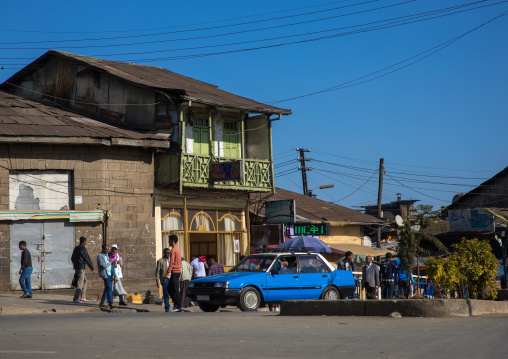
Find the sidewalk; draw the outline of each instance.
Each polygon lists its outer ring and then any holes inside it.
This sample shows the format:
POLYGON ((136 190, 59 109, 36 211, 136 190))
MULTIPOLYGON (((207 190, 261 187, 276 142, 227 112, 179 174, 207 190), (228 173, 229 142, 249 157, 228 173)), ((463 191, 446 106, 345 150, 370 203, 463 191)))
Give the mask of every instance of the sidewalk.
MULTIPOLYGON (((89 298, 88 302, 72 303, 72 296, 57 294, 39 294, 35 291, 32 299, 28 299, 18 297, 23 293, 19 292, 5 293, 0 293, 0 315, 40 314, 47 313, 76 313, 99 312, 103 311, 120 313, 131 312, 159 312, 164 313, 164 306, 153 304, 134 304, 130 303, 126 306, 118 306, 118 302, 113 303, 116 308, 109 310, 99 309, 96 296, 89 298)), ((190 312, 200 311, 199 307, 191 307, 183 309, 190 312)))

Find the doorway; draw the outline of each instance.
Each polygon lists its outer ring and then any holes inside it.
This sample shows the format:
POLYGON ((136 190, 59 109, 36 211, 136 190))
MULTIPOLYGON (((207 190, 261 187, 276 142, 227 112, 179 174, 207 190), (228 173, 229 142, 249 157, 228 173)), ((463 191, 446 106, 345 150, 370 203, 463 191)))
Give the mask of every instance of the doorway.
POLYGON ((27 249, 31 252, 33 271, 31 278, 32 289, 47 289, 70 288, 74 272, 72 263, 70 259, 75 244, 74 229, 74 225, 66 221, 56 220, 45 220, 43 221, 19 221, 13 222, 10 226, 10 256, 11 260, 10 271, 10 286, 11 290, 20 290, 19 279, 19 272, 21 257, 21 252, 18 247, 19 241, 26 241, 27 249))
POLYGON ((213 257, 217 260, 217 235, 214 233, 189 233, 190 249, 190 257, 196 256, 196 257, 200 256, 213 257))

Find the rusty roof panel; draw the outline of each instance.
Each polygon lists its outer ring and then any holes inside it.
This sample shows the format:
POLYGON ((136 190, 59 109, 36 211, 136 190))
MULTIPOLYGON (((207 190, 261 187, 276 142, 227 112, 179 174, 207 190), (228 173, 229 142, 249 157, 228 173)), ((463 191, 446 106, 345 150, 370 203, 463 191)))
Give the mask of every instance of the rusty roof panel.
POLYGON ((163 68, 143 65, 120 62, 79 55, 55 50, 50 50, 33 63, 6 81, 11 82, 20 73, 24 72, 25 69, 30 70, 30 66, 33 65, 47 57, 61 57, 68 58, 101 71, 130 82, 156 89, 164 90, 183 99, 196 101, 197 102, 221 107, 238 109, 257 113, 278 114, 287 115, 291 114, 291 110, 283 109, 264 104, 256 101, 221 90, 217 86, 175 73, 163 68))
POLYGON ((121 138, 139 140, 144 140, 169 141, 169 136, 165 134, 153 134, 120 127, 116 125, 112 125, 88 118, 80 116, 74 113, 48 106, 29 100, 21 98, 4 91, 0 91, 0 137, 11 136, 24 137, 22 136, 49 137, 88 137, 104 139, 117 138, 121 138))

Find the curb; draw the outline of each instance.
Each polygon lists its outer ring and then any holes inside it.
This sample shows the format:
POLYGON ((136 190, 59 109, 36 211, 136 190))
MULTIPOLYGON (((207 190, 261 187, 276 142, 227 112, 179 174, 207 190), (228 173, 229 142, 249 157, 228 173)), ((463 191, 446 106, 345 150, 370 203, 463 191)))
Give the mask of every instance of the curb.
POLYGON ((281 301, 280 315, 291 316, 388 316, 394 312, 398 312, 404 317, 443 317, 474 316, 494 314, 508 314, 508 302, 464 299, 407 299, 405 300, 314 300, 292 301, 281 301))

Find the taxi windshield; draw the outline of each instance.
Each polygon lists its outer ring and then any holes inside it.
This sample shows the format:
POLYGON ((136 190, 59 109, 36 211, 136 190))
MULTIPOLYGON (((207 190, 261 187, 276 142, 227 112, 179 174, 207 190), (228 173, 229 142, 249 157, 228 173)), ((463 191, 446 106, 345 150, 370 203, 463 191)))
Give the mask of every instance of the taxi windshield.
POLYGON ((239 263, 229 271, 232 272, 266 272, 277 256, 257 255, 250 255, 239 263))

